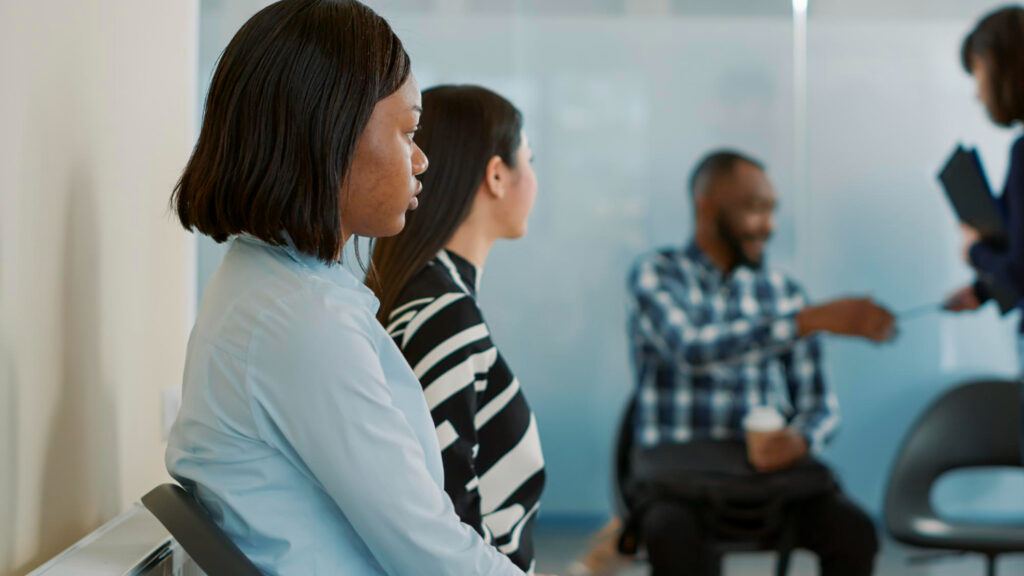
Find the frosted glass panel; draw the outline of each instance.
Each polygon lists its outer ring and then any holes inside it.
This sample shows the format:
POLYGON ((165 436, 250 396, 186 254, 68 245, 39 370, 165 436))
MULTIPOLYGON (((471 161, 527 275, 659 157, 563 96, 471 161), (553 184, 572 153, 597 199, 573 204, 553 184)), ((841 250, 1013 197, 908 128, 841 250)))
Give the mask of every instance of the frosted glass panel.
MULTIPOLYGON (((959 67, 958 52, 965 26, 961 23, 892 24, 815 21, 809 28, 808 100, 809 182, 806 211, 811 217, 799 223, 801 274, 814 296, 829 297, 852 291, 869 291, 898 310, 940 300, 947 292, 972 280, 967 267, 959 261, 959 233, 935 177, 939 167, 959 139, 979 146, 993 185, 1001 189, 1011 135, 991 127, 975 99, 972 82, 959 67)), ((1000 321, 992 308, 976 316, 929 316, 906 324, 898 343, 882 347, 833 340, 828 349, 830 373, 839 391, 845 425, 830 454, 848 486, 861 501, 880 512, 889 465, 906 430, 925 405, 965 374, 1014 374, 1017 369, 1013 320, 1000 321)), ((949 485, 939 494, 956 508, 978 510, 986 502, 1003 502, 1024 511, 1024 504, 1014 483, 990 478, 982 482, 964 481, 949 485)))
MULTIPOLYGON (((838 2, 823 3, 808 25, 807 108, 795 111, 793 29, 789 18, 736 16, 777 12, 738 10, 739 2, 718 9, 713 2, 643 1, 587 3, 570 0, 504 3, 470 0, 384 0, 370 3, 391 21, 410 52, 421 88, 444 82, 483 84, 506 95, 522 109, 535 153, 540 193, 527 238, 497 246, 485 272, 480 300, 496 337, 537 412, 549 469, 543 512, 547 517, 596 516, 610 510, 610 452, 623 403, 632 388, 626 341, 624 276, 633 257, 653 247, 681 243, 693 232, 685 182, 697 157, 714 146, 739 146, 765 161, 782 203, 770 257, 773 265, 795 274, 818 300, 867 291, 899 310, 941 299, 948 291, 970 280, 969 270, 957 261, 958 231, 935 180, 936 170, 958 139, 979 146, 994 186, 1001 187, 1011 135, 991 127, 974 99, 971 81, 958 67, 959 42, 970 25, 969 7, 958 0, 899 2, 855 13, 860 18, 894 14, 896 21, 837 19, 847 13, 838 2), (808 145, 804 173, 796 173, 796 141, 808 145), (807 132, 796 135, 797 112, 805 116, 807 132)), ((922 318, 906 325, 898 342, 881 348, 832 338, 826 347, 827 370, 840 395, 845 426, 828 453, 852 496, 878 515, 891 461, 907 429, 926 404, 964 375, 1017 373, 1013 323, 989 310, 974 316, 922 318)), ((958 512, 1021 508, 1020 479, 995 472, 944 483, 935 495, 943 509, 958 512)), ((203 0, 200 55, 204 91, 218 55, 237 28, 265 2, 261 0, 203 0)), ((223 252, 207 240, 200 243, 200 289, 223 252)))
MULTIPOLYGON (((614 428, 632 385, 625 334, 625 276, 632 258, 653 246, 682 243, 693 231, 685 181, 697 157, 714 144, 740 146, 768 161, 783 197, 792 179, 791 31, 787 20, 603 18, 593 19, 448 17, 428 19, 391 14, 391 19, 411 54, 422 87, 441 82, 478 82, 506 94, 524 111, 541 189, 527 238, 497 246, 484 276, 480 301, 497 340, 519 378, 539 418, 550 476, 543 507, 547 514, 602 513, 610 503, 610 459, 614 428)), ((792 259, 792 234, 782 233, 777 249, 780 257, 792 259)), ((784 211, 780 229, 793 230, 790 211, 784 211)))

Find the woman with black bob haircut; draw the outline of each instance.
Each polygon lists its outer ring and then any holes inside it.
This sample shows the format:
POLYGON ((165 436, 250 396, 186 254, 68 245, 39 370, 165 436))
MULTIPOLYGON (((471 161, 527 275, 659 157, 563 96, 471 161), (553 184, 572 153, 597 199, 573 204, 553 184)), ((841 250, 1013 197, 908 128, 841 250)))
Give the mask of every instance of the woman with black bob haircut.
MULTIPOLYGON (((978 97, 993 122, 999 126, 1015 128, 1024 121, 1024 6, 1014 5, 996 10, 983 17, 963 42, 961 57, 962 66, 976 81, 978 97)), ((961 224, 963 234, 962 255, 965 261, 978 272, 978 281, 951 296, 945 307, 953 311, 976 310, 989 299, 992 292, 1011 295, 1018 300, 1017 308, 1024 306, 1024 199, 1024 137, 1018 137, 1012 146, 1008 174, 998 204, 1005 220, 1008 233, 1008 245, 999 245, 986 241, 975 229, 961 224)), ((1018 331, 1018 346, 1020 362, 1024 368, 1024 319, 1018 331)), ((1024 427, 1022 427, 1021 442, 1024 456, 1024 427)), ((1022 388, 1022 413, 1024 413, 1024 388, 1022 388)))
POLYGON ((535 418, 515 377, 495 345, 476 300, 482 271, 492 246, 497 240, 523 237, 538 188, 520 112, 509 102, 492 91, 476 86, 439 86, 423 92, 423 121, 415 142, 432 158, 431 170, 424 175, 423 206, 410 216, 403 232, 377 242, 367 283, 382 301, 378 317, 407 358, 420 381, 437 430, 445 472, 445 487, 460 517, 524 570, 534 570, 533 526, 545 480, 544 463, 535 418))
POLYGON ((522 575, 520 570, 459 519, 442 485, 443 470, 437 438, 417 379, 376 318, 377 300, 339 261, 343 246, 354 235, 383 238, 402 231, 407 210, 415 209, 427 158, 414 141, 422 101, 405 50, 386 22, 359 2, 348 0, 284 0, 261 10, 239 30, 221 57, 212 81, 199 140, 171 200, 184 227, 232 244, 205 291, 187 351, 182 406, 167 446, 166 467, 262 572, 273 575, 522 575))

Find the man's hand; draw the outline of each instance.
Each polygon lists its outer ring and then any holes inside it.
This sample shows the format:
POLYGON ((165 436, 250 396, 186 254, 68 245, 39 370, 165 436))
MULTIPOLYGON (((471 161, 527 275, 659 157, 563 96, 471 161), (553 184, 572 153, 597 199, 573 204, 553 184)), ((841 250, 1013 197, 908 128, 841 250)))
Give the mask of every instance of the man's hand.
POLYGON ((751 462, 755 469, 761 472, 772 472, 789 468, 801 461, 808 455, 808 445, 806 439, 798 432, 791 428, 786 428, 777 432, 770 433, 764 437, 751 448, 749 455, 751 462))
POLYGON ((973 266, 970 255, 970 252, 973 246, 982 240, 981 234, 974 228, 966 224, 961 223, 960 227, 962 239, 961 246, 961 257, 968 266, 973 266))
POLYGON ((945 301, 942 309, 952 312, 974 311, 981 307, 981 303, 973 285, 968 285, 949 296, 945 301))
POLYGON ((869 298, 847 298, 829 302, 816 306, 807 307, 797 315, 797 324, 801 336, 822 332, 863 338, 880 343, 892 339, 895 335, 895 318, 892 313, 869 298))

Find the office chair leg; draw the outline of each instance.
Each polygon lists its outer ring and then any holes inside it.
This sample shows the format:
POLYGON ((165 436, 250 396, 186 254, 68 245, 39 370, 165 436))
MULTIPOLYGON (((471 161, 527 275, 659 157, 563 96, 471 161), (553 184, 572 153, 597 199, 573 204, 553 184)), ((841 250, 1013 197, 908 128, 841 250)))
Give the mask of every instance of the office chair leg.
POLYGON ((987 576, 996 576, 996 568, 997 556, 994 554, 987 554, 986 557, 986 569, 987 576))
POLYGON ((791 553, 787 551, 779 554, 779 555, 776 567, 776 576, 788 576, 791 553))

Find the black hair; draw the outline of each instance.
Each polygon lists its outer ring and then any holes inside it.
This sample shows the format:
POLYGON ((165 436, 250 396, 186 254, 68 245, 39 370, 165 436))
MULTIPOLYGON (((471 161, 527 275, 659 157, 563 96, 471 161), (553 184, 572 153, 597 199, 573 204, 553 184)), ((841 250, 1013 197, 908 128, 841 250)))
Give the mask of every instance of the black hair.
POLYGON ((211 83, 198 142, 172 194, 171 203, 183 226, 222 241, 243 232, 279 246, 286 232, 298 249, 328 263, 338 259, 344 240, 341 221, 342 189, 359 139, 377 103, 399 89, 410 75, 410 59, 386 20, 356 0, 283 0, 265 7, 247 21, 235 35, 221 56, 211 83))
POLYGON ((692 198, 696 199, 709 184, 721 177, 732 174, 739 163, 744 163, 754 166, 762 171, 766 168, 763 163, 744 153, 730 149, 717 149, 706 154, 697 164, 693 170, 689 182, 689 188, 692 198))
POLYGON ((423 189, 419 208, 407 215, 405 228, 396 236, 378 239, 373 252, 371 269, 366 282, 380 300, 378 317, 384 324, 405 285, 444 247, 468 216, 491 159, 497 155, 509 168, 516 168, 516 154, 520 146, 523 123, 521 113, 505 98, 485 88, 465 85, 444 85, 425 90, 422 95, 423 113, 415 141, 430 160, 430 169, 422 176, 423 189))
POLYGON ((998 124, 1007 125, 1024 120, 1024 8, 1019 5, 1011 5, 996 10, 983 17, 966 37, 961 48, 961 63, 968 73, 973 74, 973 57, 983 58, 990 70, 991 92, 994 96, 994 109, 990 110, 993 120, 998 124))

